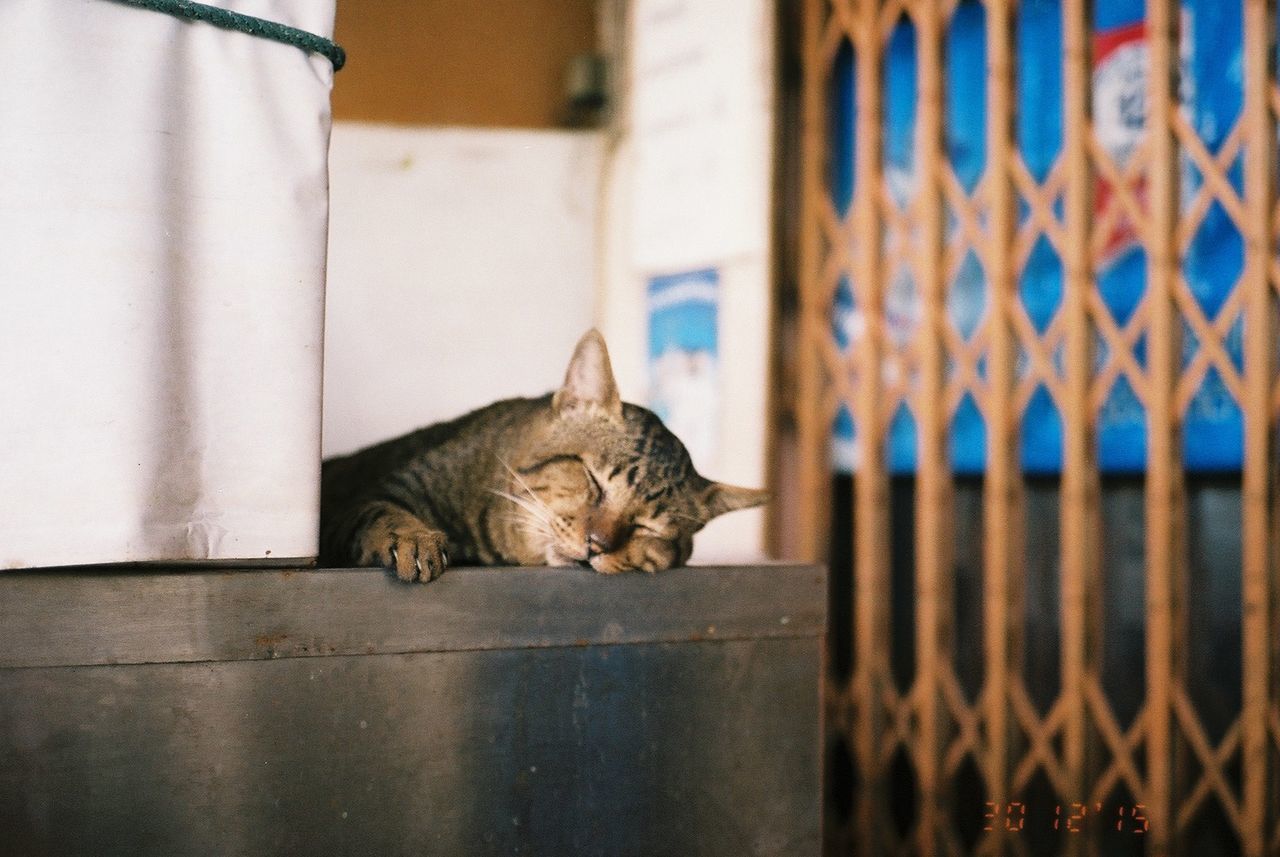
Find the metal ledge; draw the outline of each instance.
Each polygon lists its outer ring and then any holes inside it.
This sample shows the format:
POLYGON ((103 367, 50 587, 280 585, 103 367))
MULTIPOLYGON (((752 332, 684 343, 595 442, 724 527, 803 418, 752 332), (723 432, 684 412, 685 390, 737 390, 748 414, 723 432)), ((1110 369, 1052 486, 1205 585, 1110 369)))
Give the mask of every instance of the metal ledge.
POLYGON ((378 569, 69 571, 0 573, 0 668, 254 660, 295 657, 516 649, 611 644, 815 637, 825 632, 825 569, 816 566, 764 565, 675 569, 655 575, 634 573, 605 576, 580 568, 454 568, 432 584, 404 584, 378 569))

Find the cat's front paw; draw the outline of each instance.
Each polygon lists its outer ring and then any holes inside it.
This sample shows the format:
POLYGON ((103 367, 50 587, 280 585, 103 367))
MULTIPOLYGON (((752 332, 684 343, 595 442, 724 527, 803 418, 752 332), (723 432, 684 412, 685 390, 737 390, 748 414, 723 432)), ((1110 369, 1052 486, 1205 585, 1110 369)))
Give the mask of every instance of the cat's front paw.
POLYGON ((363 555, 361 559, 361 565, 380 565, 394 571, 399 579, 408 582, 416 581, 426 583, 440 576, 448 565, 447 539, 443 533, 420 524, 408 522, 393 524, 368 533, 362 538, 363 555))

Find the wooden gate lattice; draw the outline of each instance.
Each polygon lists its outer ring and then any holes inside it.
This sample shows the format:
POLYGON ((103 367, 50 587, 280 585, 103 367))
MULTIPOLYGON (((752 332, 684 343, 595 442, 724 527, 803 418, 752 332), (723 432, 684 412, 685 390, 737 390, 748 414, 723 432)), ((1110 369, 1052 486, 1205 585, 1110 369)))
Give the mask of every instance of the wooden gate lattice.
MULTIPOLYGON (((975 783, 997 804, 1035 787, 1063 803, 1101 804, 1121 797, 1145 808, 1147 854, 1187 854, 1186 838, 1204 811, 1220 812, 1245 855, 1280 854, 1280 732, 1275 441, 1280 395, 1276 374, 1280 223, 1275 143, 1280 116, 1273 3, 1237 0, 1243 21, 1243 104, 1232 128, 1207 142, 1178 104, 1180 7, 1166 0, 1147 0, 1143 33, 1147 58, 1145 131, 1125 158, 1099 140, 1091 107, 1092 8, 1085 0, 1062 0, 1060 52, 1063 120, 1060 149, 1051 163, 1028 164, 1016 138, 1017 0, 804 0, 801 273, 795 414, 800 459, 799 520, 819 522, 803 530, 801 552, 821 560, 827 538, 830 430, 842 408, 856 425, 852 674, 827 688, 828 730, 847 744, 855 786, 848 816, 831 816, 827 843, 834 854, 1033 854, 1019 832, 996 824, 968 848, 957 813, 957 782, 975 783), (1187 682, 1187 510, 1180 427, 1209 387, 1224 391, 1243 413, 1240 714, 1218 739, 1206 728, 1187 682), (1118 716, 1101 679, 1102 517, 1098 446, 1099 418, 1119 395, 1132 396, 1145 413, 1145 599, 1143 703, 1131 720, 1118 716), (1025 485, 1019 457, 1019 430, 1032 401, 1050 402, 1062 426, 1059 553, 1060 689, 1052 704, 1039 706, 1028 689, 1022 656, 1030 633, 1019 607, 1025 583, 1025 485), (982 683, 972 699, 957 672, 953 622, 955 494, 948 440, 963 410, 981 417, 986 453, 982 482, 982 683), (915 427, 914 598, 915 677, 905 691, 896 685, 891 666, 889 465, 885 451, 891 426, 904 419, 915 427), (914 38, 917 86, 914 181, 885 174, 886 57, 903 26, 914 38), (1211 211, 1223 213, 1243 240, 1243 260, 1234 284, 1220 302, 1198 295, 1183 266, 1211 211), (960 173, 948 155, 948 75, 985 74, 985 162, 980 174, 960 173), (1127 313, 1116 313, 1100 291, 1097 276, 1118 233, 1130 234, 1146 250, 1146 290, 1127 313), (849 62, 854 78, 853 172, 849 194, 832 188, 829 137, 832 77, 839 62, 849 62), (984 16, 986 69, 948 66, 949 28, 961 14, 984 16), (1062 293, 1053 306, 1030 305, 1019 283, 1032 262, 1061 266, 1062 293), (860 322, 846 342, 832 332, 832 309, 840 298, 853 301, 860 322), (905 778, 915 794, 907 827, 892 809, 891 782, 905 778), (975 270, 985 288, 979 316, 958 311, 957 291, 971 287, 975 270)), ((1106 854, 1095 838, 1064 839, 1063 853, 1106 854)))

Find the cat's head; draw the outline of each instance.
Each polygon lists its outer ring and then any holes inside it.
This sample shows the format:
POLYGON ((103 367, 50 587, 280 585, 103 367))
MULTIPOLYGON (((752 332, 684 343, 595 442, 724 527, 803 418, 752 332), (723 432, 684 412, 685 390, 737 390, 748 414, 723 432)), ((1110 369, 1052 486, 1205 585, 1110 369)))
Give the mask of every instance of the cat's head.
POLYGON ((506 462, 511 480, 503 494, 516 505, 525 557, 557 565, 584 563, 603 573, 631 570, 659 571, 686 562, 692 551, 693 535, 711 519, 726 512, 760 505, 767 500, 766 492, 717 483, 697 474, 683 445, 649 409, 621 402, 602 335, 592 329, 578 342, 562 387, 553 395, 549 413, 534 426, 516 461, 506 462))

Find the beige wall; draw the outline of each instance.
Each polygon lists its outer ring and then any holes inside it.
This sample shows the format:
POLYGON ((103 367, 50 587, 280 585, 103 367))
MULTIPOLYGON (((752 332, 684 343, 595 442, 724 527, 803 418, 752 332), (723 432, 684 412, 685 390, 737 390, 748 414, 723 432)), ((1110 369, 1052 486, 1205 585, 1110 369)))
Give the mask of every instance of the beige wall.
POLYGON ((425 125, 455 125, 485 127, 543 128, 557 125, 564 100, 564 79, 569 58, 576 54, 593 52, 596 42, 596 0, 338 0, 335 37, 348 53, 348 64, 335 78, 333 109, 336 120, 425 125))
POLYGON ((323 447, 326 455, 345 453, 505 397, 543 394, 559 384, 576 340, 591 324, 595 286, 598 184, 604 145, 599 131, 409 128, 338 122, 334 127, 330 162, 332 209, 326 319, 323 447))

